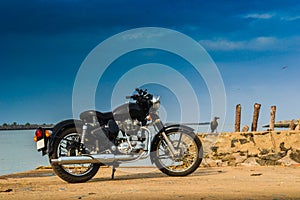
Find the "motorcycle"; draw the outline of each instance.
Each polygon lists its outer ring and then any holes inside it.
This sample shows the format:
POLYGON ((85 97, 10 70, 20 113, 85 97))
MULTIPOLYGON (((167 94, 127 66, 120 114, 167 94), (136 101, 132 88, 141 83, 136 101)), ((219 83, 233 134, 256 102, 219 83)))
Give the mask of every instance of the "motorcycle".
POLYGON ((203 149, 201 141, 196 135, 193 129, 187 126, 178 124, 172 124, 167 126, 159 119, 158 110, 160 106, 160 97, 155 97, 146 90, 136 89, 137 94, 125 98, 133 100, 118 107, 111 112, 103 113, 98 111, 92 110, 85 111, 80 114, 80 119, 73 119, 61 121, 52 128, 47 128, 39 127, 36 131, 34 137, 37 146, 37 150, 42 152, 42 155, 48 155, 50 163, 55 173, 62 179, 67 182, 74 183, 86 182, 95 176, 101 166, 112 166, 112 180, 117 167, 122 163, 135 161, 148 158, 155 164, 160 171, 170 176, 185 176, 190 174, 198 168, 202 160, 203 154, 203 149), (154 135, 150 129, 150 127, 154 127, 154 135))

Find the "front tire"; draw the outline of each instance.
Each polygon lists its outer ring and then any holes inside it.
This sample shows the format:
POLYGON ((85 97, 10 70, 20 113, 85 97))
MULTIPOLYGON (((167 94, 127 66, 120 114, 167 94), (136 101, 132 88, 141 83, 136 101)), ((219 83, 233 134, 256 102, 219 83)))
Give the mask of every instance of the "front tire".
POLYGON ((195 134, 195 133, 184 130, 178 129, 166 130, 166 134, 175 148, 175 150, 179 151, 179 155, 175 157, 172 157, 171 153, 164 139, 160 139, 160 140, 156 142, 151 151, 152 159, 159 170, 166 174, 170 176, 186 176, 194 172, 198 168, 202 161, 203 155, 203 149, 202 144, 199 138, 195 134))
MULTIPOLYGON (((54 164, 50 162, 53 169, 57 176, 58 176, 65 181, 71 183, 80 183, 85 182, 89 180, 95 176, 99 169, 100 164, 89 163, 85 164, 70 164, 66 165, 54 164)), ((54 150, 53 154, 49 158, 51 162, 51 159, 56 159, 62 156, 76 156, 80 154, 80 148, 77 147, 80 142, 80 130, 76 131, 78 130, 74 127, 70 127, 72 128, 67 128, 62 131, 59 135, 54 144, 54 150)))

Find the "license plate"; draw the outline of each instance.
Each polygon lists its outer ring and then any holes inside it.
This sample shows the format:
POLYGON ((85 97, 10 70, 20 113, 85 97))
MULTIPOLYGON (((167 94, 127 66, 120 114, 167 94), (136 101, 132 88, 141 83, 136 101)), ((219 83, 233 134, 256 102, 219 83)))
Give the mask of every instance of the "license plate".
POLYGON ((45 144, 44 139, 40 139, 42 140, 37 141, 36 145, 37 143, 37 150, 39 150, 45 147, 45 144))

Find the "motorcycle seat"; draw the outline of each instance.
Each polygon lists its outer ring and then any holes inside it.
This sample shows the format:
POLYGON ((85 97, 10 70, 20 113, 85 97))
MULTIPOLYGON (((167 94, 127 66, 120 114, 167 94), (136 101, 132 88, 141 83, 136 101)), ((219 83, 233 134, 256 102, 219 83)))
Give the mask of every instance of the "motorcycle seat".
POLYGON ((113 113, 111 112, 107 112, 103 113, 98 111, 92 110, 87 110, 89 111, 85 111, 80 114, 80 119, 89 123, 93 122, 93 118, 96 116, 98 121, 101 123, 102 122, 104 123, 111 119, 113 119, 113 113))

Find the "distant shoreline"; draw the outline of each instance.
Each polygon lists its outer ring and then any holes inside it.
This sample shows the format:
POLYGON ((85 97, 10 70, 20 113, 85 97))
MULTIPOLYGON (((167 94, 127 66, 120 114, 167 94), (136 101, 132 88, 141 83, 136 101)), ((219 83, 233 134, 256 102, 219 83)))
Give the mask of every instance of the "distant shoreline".
POLYGON ((36 124, 33 124, 29 125, 14 125, 0 126, 0 131, 15 130, 32 130, 36 129, 40 127, 51 127, 54 125, 52 124, 41 124, 43 125, 36 124))

